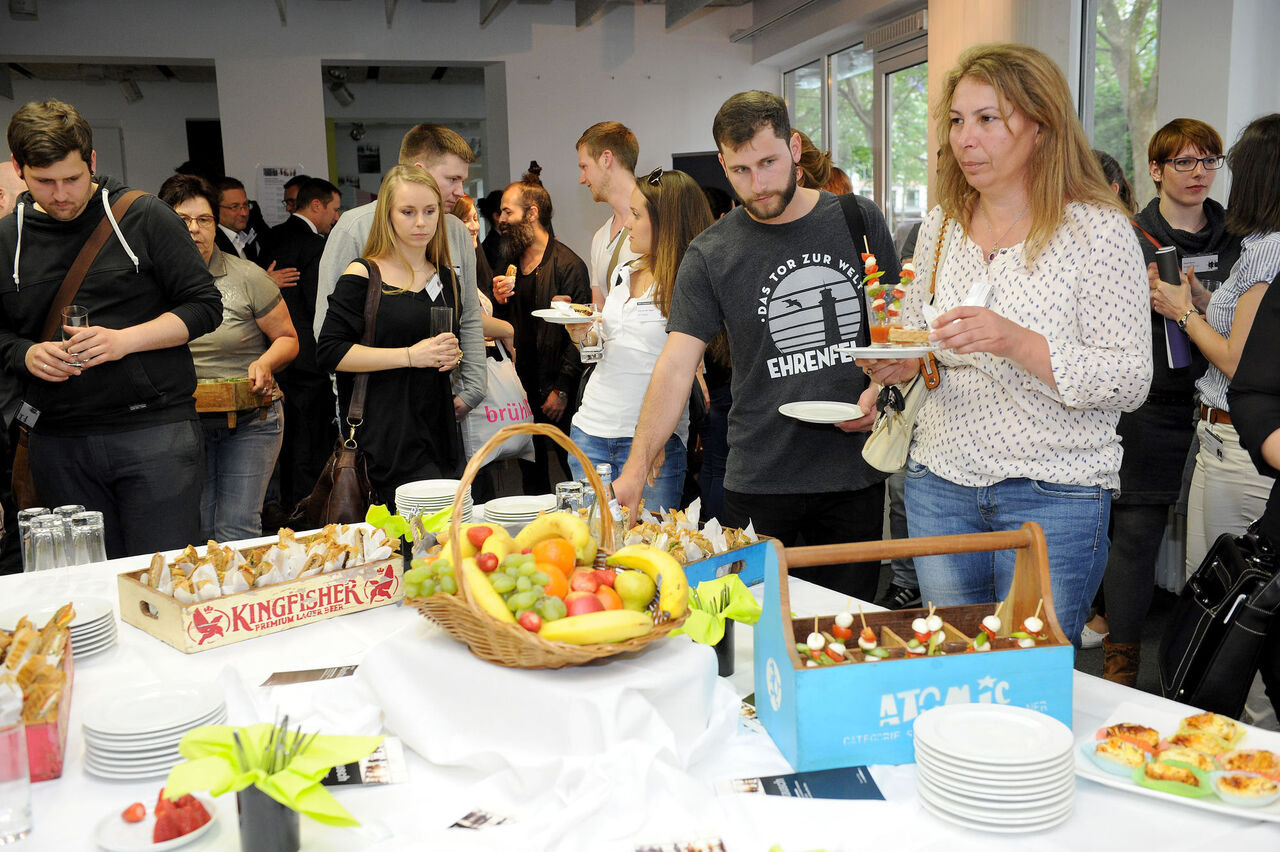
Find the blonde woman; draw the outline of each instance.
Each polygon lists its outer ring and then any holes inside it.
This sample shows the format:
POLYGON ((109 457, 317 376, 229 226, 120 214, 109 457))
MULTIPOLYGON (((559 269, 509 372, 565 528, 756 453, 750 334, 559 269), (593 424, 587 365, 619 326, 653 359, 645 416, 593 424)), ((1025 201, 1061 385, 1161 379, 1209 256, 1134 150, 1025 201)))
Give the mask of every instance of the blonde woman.
POLYGON ((361 256, 348 265, 331 297, 317 347, 317 360, 323 368, 337 372, 340 403, 344 412, 349 405, 354 373, 370 373, 363 420, 356 437, 366 454, 369 477, 379 502, 393 501, 395 488, 406 481, 455 476, 464 462, 448 374, 462 359, 457 336, 450 330, 431 336, 431 308, 449 308, 454 330, 478 311, 475 292, 460 288, 452 272, 438 185, 427 171, 415 165, 396 165, 385 176, 380 189, 372 228, 361 256), (364 307, 371 269, 376 266, 382 277, 382 296, 376 316, 375 337, 370 347, 359 343, 365 330, 364 307))

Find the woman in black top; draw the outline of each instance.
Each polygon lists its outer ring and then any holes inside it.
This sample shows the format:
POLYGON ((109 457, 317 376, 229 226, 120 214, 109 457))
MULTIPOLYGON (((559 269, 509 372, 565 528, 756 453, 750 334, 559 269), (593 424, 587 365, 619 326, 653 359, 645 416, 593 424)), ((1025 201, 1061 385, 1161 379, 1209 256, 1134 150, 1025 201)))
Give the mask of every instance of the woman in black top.
MULTIPOLYGON (((463 460, 448 373, 460 363, 462 355, 455 333, 448 331, 429 337, 432 307, 448 306, 453 316, 452 328, 459 328, 461 299, 450 261, 439 189, 431 175, 419 166, 399 165, 387 172, 380 189, 372 228, 361 257, 347 267, 331 297, 317 346, 317 360, 324 369, 337 371, 339 396, 344 412, 349 405, 354 373, 369 373, 364 417, 355 437, 366 454, 369 476, 379 502, 392 501, 396 486, 413 480, 456 476, 463 460), (383 281, 373 346, 361 345, 369 270, 376 263, 383 281)), ((475 301, 467 300, 469 309, 475 310, 475 301)))
MULTIPOLYGON (((1170 506, 1178 500, 1186 460, 1195 432, 1194 384, 1207 366, 1203 356, 1190 343, 1190 366, 1170 367, 1165 318, 1152 310, 1153 377, 1147 401, 1136 411, 1122 415, 1117 427, 1124 453, 1120 471, 1121 494, 1112 504, 1111 548, 1103 584, 1108 635, 1104 640, 1104 677, 1132 687, 1137 681, 1141 635, 1155 582, 1155 565, 1170 506)), ((1199 283, 1204 280, 1211 289, 1227 277, 1240 252, 1240 237, 1227 233, 1224 208, 1207 195, 1222 163, 1223 143, 1217 131, 1202 121, 1179 117, 1158 130, 1148 144, 1149 172, 1159 194, 1135 218, 1137 237, 1147 263, 1153 265, 1157 247, 1176 246, 1180 264, 1189 263, 1197 271, 1188 275, 1194 302, 1203 310, 1211 294, 1199 283)))

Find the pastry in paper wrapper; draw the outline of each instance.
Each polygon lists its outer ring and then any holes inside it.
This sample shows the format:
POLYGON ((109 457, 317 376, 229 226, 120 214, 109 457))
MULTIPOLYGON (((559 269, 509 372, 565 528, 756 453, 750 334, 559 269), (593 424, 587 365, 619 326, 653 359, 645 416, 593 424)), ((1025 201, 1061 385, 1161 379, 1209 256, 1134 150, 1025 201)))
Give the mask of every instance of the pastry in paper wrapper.
POLYGON ((244 570, 231 570, 224 575, 221 584, 221 591, 223 596, 244 592, 252 588, 252 579, 256 579, 250 569, 247 578, 244 570))
POLYGON ((1174 747, 1163 750, 1157 754, 1155 760, 1162 763, 1177 762, 1185 763, 1206 772, 1212 771, 1214 767, 1212 759, 1207 754, 1183 747, 1174 747))
POLYGON ((212 564, 206 563, 196 568, 189 578, 198 601, 205 601, 215 599, 221 595, 221 587, 216 573, 212 564))

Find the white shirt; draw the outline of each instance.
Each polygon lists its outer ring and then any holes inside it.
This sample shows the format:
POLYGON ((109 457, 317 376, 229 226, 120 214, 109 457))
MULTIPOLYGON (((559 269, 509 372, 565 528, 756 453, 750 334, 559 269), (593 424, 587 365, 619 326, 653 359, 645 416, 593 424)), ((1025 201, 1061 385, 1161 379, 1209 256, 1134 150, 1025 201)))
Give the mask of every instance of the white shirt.
POLYGON ((640 256, 631 250, 627 232, 621 228, 617 235, 611 238, 611 233, 616 214, 609 217, 593 236, 590 253, 589 264, 590 285, 604 296, 609 294, 611 282, 607 273, 618 240, 625 240, 619 251, 616 269, 636 259, 640 256))
POLYGON ((247 259, 245 253, 244 248, 253 239, 249 232, 237 232, 225 226, 219 224, 219 228, 230 241, 241 259, 247 259))
MULTIPOLYGON (((589 378, 581 407, 574 415, 573 425, 596 438, 633 438, 642 404, 655 365, 667 338, 666 319, 653 301, 653 286, 642 297, 630 298, 631 266, 619 264, 602 312, 603 357, 589 378)), ((675 433, 687 445, 689 417, 687 400, 675 433)))
MULTIPOLYGON (((988 279, 993 287, 986 305, 1000 315, 1047 338, 1056 389, 1008 359, 985 353, 961 355, 938 352, 942 378, 920 410, 910 457, 944 479, 968 487, 984 487, 1011 477, 1118 489, 1122 447, 1115 428, 1121 412, 1134 410, 1144 401, 1152 377, 1150 307, 1145 266, 1132 226, 1118 209, 1068 203, 1063 221, 1031 270, 1023 263, 1022 244, 1003 249, 988 267, 980 248, 950 221, 933 303, 943 312, 959 304, 977 279, 988 279)), ((903 315, 905 327, 925 327, 920 307, 927 296, 943 212, 935 207, 922 226, 915 255, 916 283, 908 288, 903 315)))

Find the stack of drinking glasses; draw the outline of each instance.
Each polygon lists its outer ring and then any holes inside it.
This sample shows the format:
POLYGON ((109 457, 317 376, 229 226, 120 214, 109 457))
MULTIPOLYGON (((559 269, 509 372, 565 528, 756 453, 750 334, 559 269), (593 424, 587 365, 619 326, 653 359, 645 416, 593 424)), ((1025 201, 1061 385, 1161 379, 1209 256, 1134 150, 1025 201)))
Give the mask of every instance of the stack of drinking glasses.
POLYGON ((65 505, 52 510, 40 507, 21 510, 18 514, 18 523, 22 546, 24 572, 40 571, 61 567, 106 561, 103 514, 97 511, 86 511, 83 505, 65 505))

